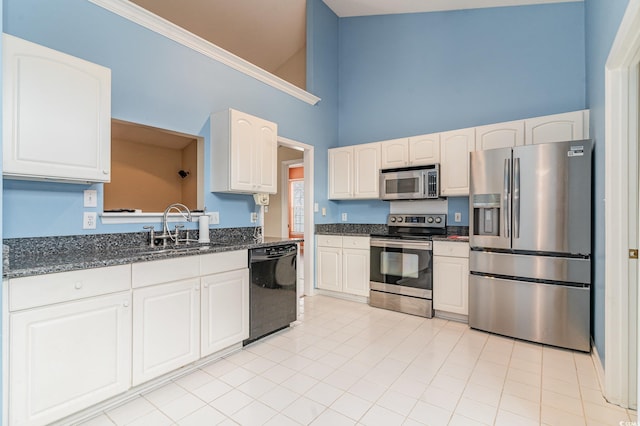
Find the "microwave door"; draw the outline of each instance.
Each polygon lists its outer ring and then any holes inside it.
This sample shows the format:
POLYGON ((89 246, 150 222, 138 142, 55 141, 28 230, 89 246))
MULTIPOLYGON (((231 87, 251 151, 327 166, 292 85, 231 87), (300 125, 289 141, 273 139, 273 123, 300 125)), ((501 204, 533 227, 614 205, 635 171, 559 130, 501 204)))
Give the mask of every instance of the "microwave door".
POLYGON ((482 248, 511 249, 513 231, 512 220, 513 170, 512 151, 510 147, 490 150, 473 152, 470 155, 470 198, 469 202, 470 214, 470 247, 482 248))

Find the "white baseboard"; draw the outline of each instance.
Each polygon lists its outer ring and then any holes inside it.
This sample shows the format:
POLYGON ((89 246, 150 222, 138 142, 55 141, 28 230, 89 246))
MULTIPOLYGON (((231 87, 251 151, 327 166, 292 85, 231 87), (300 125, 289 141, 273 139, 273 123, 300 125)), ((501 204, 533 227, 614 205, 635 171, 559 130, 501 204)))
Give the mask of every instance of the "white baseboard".
POLYGON ((601 359, 598 353, 597 348, 592 338, 591 340, 591 345, 592 349, 591 353, 591 357, 596 371, 600 389, 606 400, 607 398, 605 394, 605 374, 603 364, 601 359))

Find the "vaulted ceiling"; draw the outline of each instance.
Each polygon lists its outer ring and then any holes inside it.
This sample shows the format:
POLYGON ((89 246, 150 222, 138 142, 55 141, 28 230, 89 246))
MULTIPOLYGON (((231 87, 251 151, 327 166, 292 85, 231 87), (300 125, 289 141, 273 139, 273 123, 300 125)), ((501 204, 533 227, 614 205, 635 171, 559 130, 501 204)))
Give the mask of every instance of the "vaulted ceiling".
MULTIPOLYGON (((274 74, 279 75, 278 71, 296 56, 298 62, 304 62, 303 50, 306 46, 306 0, 130 0, 134 3, 173 23, 274 74)), ((408 13, 533 4, 552 3, 583 0, 322 0, 340 17, 387 14, 408 13)), ((297 67, 295 72, 304 72, 304 63, 297 67)), ((289 77, 281 75, 285 80, 289 77)))

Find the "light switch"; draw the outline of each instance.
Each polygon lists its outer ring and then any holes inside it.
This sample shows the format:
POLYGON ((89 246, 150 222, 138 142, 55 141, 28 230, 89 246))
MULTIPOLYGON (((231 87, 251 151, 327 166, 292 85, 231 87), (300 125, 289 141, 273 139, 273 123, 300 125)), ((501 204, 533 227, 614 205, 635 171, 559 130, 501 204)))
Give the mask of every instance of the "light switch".
POLYGON ((84 207, 97 207, 97 190, 84 190, 84 207))

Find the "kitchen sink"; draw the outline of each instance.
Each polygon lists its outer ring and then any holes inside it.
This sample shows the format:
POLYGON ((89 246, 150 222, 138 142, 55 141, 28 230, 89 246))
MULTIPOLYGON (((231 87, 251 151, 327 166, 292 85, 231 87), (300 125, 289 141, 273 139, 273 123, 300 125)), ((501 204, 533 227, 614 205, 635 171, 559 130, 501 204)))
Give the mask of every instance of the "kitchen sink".
POLYGON ((139 250, 139 253, 144 255, 149 254, 177 253, 200 252, 206 252, 214 247, 222 245, 218 243, 210 243, 205 245, 185 245, 185 246, 147 247, 139 250))

